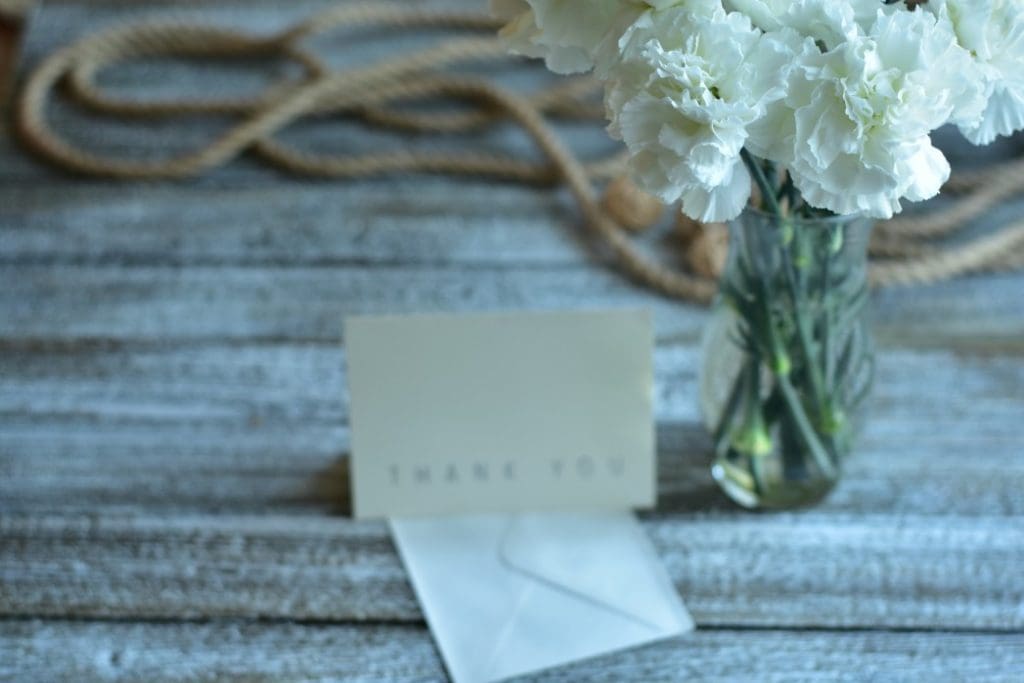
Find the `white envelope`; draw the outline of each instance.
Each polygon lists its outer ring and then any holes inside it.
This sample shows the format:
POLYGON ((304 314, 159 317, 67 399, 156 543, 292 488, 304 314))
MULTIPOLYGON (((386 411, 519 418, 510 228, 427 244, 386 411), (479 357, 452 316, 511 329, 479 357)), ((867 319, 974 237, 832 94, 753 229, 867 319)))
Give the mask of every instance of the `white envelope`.
POLYGON ((391 520, 392 534, 454 683, 486 683, 673 636, 692 630, 694 625, 656 553, 631 512, 493 515, 391 520))

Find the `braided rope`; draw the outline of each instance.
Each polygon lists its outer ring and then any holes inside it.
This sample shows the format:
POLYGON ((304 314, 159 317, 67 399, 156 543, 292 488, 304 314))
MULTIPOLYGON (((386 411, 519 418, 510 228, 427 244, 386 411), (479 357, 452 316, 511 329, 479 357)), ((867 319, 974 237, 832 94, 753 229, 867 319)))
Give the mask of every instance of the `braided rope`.
MULTIPOLYGON (((571 190, 586 223, 632 278, 669 296, 702 303, 709 301, 717 288, 712 276, 685 273, 653 259, 638 247, 598 200, 592 182, 616 178, 624 171, 624 154, 584 163, 565 147, 544 115, 591 120, 603 119, 603 110, 590 98, 601 86, 589 78, 571 78, 529 95, 520 95, 483 80, 441 73, 438 69, 458 63, 502 59, 507 53, 493 34, 500 24, 484 14, 424 10, 391 3, 343 4, 313 16, 273 36, 258 37, 226 29, 167 20, 120 26, 86 37, 47 56, 28 77, 16 101, 17 130, 31 150, 60 167, 83 174, 130 180, 190 177, 231 161, 243 152, 253 152, 269 163, 295 174, 349 178, 402 171, 421 171, 496 177, 526 183, 565 183, 571 190), (274 83, 255 97, 218 98, 140 102, 118 99, 101 90, 94 81, 102 69, 116 62, 156 56, 199 57, 283 57, 303 67, 301 78, 274 83), (312 154, 282 143, 274 135, 304 117, 324 114, 354 114, 371 124, 394 129, 427 132, 464 132, 510 118, 524 129, 547 158, 547 162, 533 163, 491 153, 395 151, 362 155, 312 154), (239 118, 232 128, 200 149, 160 161, 133 161, 100 156, 71 145, 46 121, 46 103, 62 83, 72 98, 91 109, 116 116, 149 119, 196 114, 228 114, 239 118), (367 25, 409 30, 443 28, 485 32, 485 36, 448 39, 421 50, 346 71, 333 71, 300 45, 304 39, 329 30, 367 25), (479 109, 438 114, 405 112, 392 108, 397 102, 442 96, 479 104, 479 109)), ((885 285, 933 282, 972 272, 1024 268, 1024 221, 951 248, 938 247, 924 240, 948 236, 998 203, 1024 191, 1024 159, 1016 159, 987 170, 960 174, 951 179, 947 189, 963 195, 946 211, 896 219, 880 225, 872 242, 872 284, 885 285)))

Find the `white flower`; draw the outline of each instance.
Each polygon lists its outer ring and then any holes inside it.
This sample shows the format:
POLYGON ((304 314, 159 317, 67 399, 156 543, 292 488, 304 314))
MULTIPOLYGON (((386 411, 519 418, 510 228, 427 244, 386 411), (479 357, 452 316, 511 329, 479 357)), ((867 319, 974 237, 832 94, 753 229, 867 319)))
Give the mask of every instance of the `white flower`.
POLYGON ((768 101, 782 96, 786 73, 799 40, 793 33, 788 41, 779 36, 767 37, 752 26, 746 15, 724 12, 715 2, 692 2, 662 11, 651 11, 640 18, 622 38, 623 59, 613 72, 614 79, 606 96, 613 119, 612 131, 620 133, 630 152, 630 167, 640 186, 669 203, 681 199, 684 213, 701 221, 729 220, 740 213, 750 197, 751 181, 739 155, 747 139, 747 127, 765 113, 768 101))
POLYGON ((927 13, 905 11, 879 13, 869 36, 858 32, 829 52, 804 51, 791 75, 787 97, 753 127, 749 147, 754 153, 787 165, 797 187, 809 204, 841 214, 862 213, 875 218, 889 218, 901 209, 901 198, 919 201, 935 195, 948 177, 950 167, 941 153, 931 145, 930 132, 950 120, 956 110, 965 111, 976 105, 980 95, 969 54, 956 45, 950 26, 927 13))
POLYGON ((739 12, 747 15, 755 26, 767 31, 777 30, 782 27, 781 16, 791 4, 791 0, 724 0, 724 5, 727 10, 739 12))
POLYGON ((740 213, 749 199, 752 181, 740 157, 743 150, 785 167, 809 205, 839 213, 888 218, 900 210, 902 199, 923 200, 936 194, 950 171, 944 156, 931 144, 930 131, 953 122, 974 142, 986 142, 1024 127, 1024 0, 932 0, 924 8, 872 0, 491 0, 495 13, 509 22, 501 32, 515 52, 544 58, 552 70, 563 73, 593 70, 605 83, 610 133, 625 140, 634 176, 641 186, 667 202, 682 200, 684 213, 704 221, 728 220, 740 213))
MULTIPOLYGON (((607 76, 605 102, 609 123, 608 132, 615 138, 623 137, 619 126, 619 114, 626 102, 644 90, 655 69, 645 53, 659 29, 655 22, 679 22, 684 15, 709 19, 725 16, 720 0, 662 0, 657 10, 675 6, 676 12, 645 11, 623 34, 618 41, 620 56, 613 72, 607 76)), ((684 37, 682 33, 669 38, 680 43, 684 37)), ((649 0, 648 4, 656 5, 659 0, 649 0)))
POLYGON ((965 136, 975 144, 988 144, 1001 135, 1009 135, 1024 127, 1024 0, 933 0, 925 6, 939 16, 951 22, 959 44, 971 52, 979 68, 985 89, 985 104, 980 114, 972 118, 973 111, 969 110, 960 116, 957 122, 965 136))
POLYGON ((617 40, 635 18, 649 7, 647 2, 627 0, 491 0, 492 14, 508 22, 500 32, 512 51, 526 56, 544 58, 549 70, 563 74, 585 72, 595 68, 601 77, 618 58, 617 40))
POLYGON ((848 0, 840 2, 833 0, 724 0, 726 9, 747 14, 755 25, 766 31, 776 31, 784 27, 791 27, 802 35, 821 41, 828 49, 836 46, 859 28, 867 28, 873 23, 879 10, 895 12, 895 6, 884 5, 880 0, 848 0))

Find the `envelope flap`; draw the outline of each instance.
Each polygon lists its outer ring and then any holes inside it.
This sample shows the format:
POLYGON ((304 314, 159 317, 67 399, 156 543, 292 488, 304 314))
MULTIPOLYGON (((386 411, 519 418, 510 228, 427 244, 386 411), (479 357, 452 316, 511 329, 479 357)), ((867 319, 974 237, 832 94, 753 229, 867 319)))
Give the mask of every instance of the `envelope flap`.
POLYGON ((599 604, 660 631, 679 627, 692 628, 692 620, 682 606, 674 587, 644 532, 631 514, 612 512, 599 514, 520 514, 508 528, 499 548, 501 558, 510 568, 599 604))

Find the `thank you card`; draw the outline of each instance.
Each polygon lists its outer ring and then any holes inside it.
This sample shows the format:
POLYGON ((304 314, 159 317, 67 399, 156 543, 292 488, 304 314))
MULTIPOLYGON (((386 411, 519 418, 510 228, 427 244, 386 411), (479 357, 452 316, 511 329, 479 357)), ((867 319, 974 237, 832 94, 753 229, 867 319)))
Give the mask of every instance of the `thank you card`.
POLYGON ((645 310, 354 317, 345 321, 345 340, 351 398, 352 484, 355 516, 361 517, 567 510, 622 510, 654 505, 655 465, 652 407, 652 321, 645 310))

